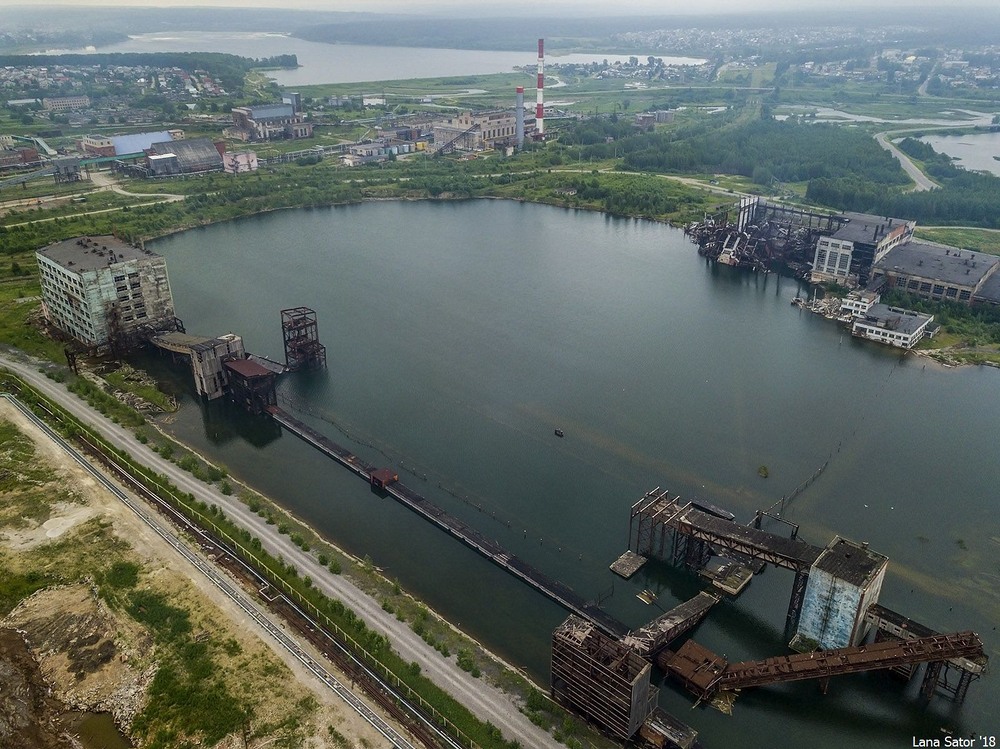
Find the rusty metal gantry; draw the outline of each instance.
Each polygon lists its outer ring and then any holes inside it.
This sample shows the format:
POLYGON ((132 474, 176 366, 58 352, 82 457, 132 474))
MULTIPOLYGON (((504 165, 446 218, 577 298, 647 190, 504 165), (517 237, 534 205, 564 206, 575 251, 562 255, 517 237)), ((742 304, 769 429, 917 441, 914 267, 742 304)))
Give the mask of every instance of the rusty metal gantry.
POLYGON ((657 558, 675 565, 698 569, 704 567, 715 548, 732 552, 752 561, 768 563, 794 571, 795 575, 786 620, 786 632, 794 631, 802 606, 810 568, 824 550, 796 538, 788 538, 737 523, 732 520, 703 510, 657 487, 631 506, 629 548, 643 556, 657 558))
POLYGON ((317 317, 315 311, 305 306, 281 310, 281 319, 286 365, 289 370, 296 371, 306 369, 321 369, 326 367, 326 348, 319 342, 317 317))
MULTIPOLYGON (((922 697, 929 698, 938 690, 948 694, 956 703, 963 703, 972 682, 979 679, 986 669, 989 658, 983 653, 929 663, 920 690, 922 697), (958 676, 953 680, 949 677, 956 671, 958 676)), ((866 621, 875 627, 875 641, 909 641, 941 634, 926 626, 879 604, 871 605, 865 615, 866 621)), ((916 664, 899 664, 891 670, 908 680, 916 673, 916 664)))
POLYGON ((735 691, 747 688, 808 679, 826 680, 833 676, 927 663, 928 669, 921 690, 922 695, 929 697, 936 688, 940 672, 948 662, 968 658, 982 663, 986 657, 981 639, 976 633, 968 631, 954 634, 935 634, 904 640, 886 640, 858 646, 775 657, 732 664, 693 641, 688 641, 675 653, 663 652, 658 659, 658 665, 666 672, 678 679, 699 698, 710 698, 720 691, 735 691))

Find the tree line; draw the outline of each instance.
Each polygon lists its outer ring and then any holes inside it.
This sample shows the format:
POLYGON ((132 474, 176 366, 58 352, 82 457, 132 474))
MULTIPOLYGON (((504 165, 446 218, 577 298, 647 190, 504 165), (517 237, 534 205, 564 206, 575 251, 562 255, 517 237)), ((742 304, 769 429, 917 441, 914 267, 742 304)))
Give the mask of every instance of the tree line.
POLYGON ((907 184, 907 178, 895 160, 865 133, 833 124, 820 123, 810 124, 775 120, 764 111, 757 117, 747 105, 708 119, 674 128, 636 134, 630 124, 606 119, 581 122, 570 129, 562 140, 583 145, 584 157, 608 158, 621 154, 623 167, 628 170, 673 173, 721 173, 744 176, 763 186, 774 182, 806 182, 819 179, 858 179, 884 187, 907 184))
POLYGON ((992 174, 967 170, 955 165, 950 157, 937 152, 929 145, 913 138, 906 138, 899 145, 900 149, 923 162, 926 172, 941 185, 941 189, 919 192, 898 190, 886 191, 863 180, 853 179, 820 179, 809 183, 806 197, 815 202, 848 210, 903 217, 932 225, 969 225, 1000 229, 1000 178, 992 174))

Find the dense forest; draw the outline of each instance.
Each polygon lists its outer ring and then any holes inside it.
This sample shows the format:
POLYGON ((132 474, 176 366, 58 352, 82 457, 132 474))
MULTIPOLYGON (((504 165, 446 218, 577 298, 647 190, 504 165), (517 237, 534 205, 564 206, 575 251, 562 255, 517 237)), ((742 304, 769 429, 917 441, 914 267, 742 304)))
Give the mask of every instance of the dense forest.
POLYGON ((927 144, 912 138, 906 138, 899 145, 900 149, 922 162, 927 173, 941 185, 940 189, 922 192, 910 191, 886 191, 863 180, 851 178, 813 180, 808 187, 807 196, 810 200, 842 209, 905 217, 929 225, 971 225, 1000 229, 1000 178, 989 173, 969 171, 955 165, 948 156, 936 152, 927 144))
POLYGON ((624 170, 681 174, 726 174, 743 176, 764 187, 777 183, 806 183, 806 198, 813 203, 837 209, 904 217, 928 225, 969 225, 1000 228, 1000 178, 986 173, 967 171, 919 140, 908 138, 900 142, 900 149, 919 161, 942 188, 924 192, 912 191, 911 183, 894 158, 864 131, 835 124, 776 121, 765 114, 756 118, 750 104, 696 123, 637 134, 629 119, 613 117, 580 121, 567 128, 559 141, 581 148, 582 158, 604 159, 621 157, 624 170))
POLYGON ((572 127, 565 137, 565 142, 584 146, 584 157, 604 158, 622 156, 624 168, 629 170, 674 173, 721 173, 745 176, 761 186, 774 182, 805 182, 818 179, 853 179, 875 184, 883 190, 887 187, 907 184, 907 179, 897 162, 866 133, 832 124, 801 124, 790 121, 777 121, 767 116, 755 117, 751 108, 740 108, 711 119, 672 129, 628 135, 628 124, 611 119, 584 121, 572 127))

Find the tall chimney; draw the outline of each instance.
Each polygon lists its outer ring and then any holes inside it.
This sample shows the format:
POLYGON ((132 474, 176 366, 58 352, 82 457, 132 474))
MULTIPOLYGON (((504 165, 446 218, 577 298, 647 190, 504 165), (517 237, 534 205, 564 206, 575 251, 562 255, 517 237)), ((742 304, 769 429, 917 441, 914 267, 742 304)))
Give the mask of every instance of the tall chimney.
POLYGON ((537 86, 536 111, 536 137, 539 139, 544 139, 544 38, 538 38, 537 86))
POLYGON ((519 150, 523 148, 524 142, 524 87, 519 85, 516 89, 515 133, 516 146, 519 150))

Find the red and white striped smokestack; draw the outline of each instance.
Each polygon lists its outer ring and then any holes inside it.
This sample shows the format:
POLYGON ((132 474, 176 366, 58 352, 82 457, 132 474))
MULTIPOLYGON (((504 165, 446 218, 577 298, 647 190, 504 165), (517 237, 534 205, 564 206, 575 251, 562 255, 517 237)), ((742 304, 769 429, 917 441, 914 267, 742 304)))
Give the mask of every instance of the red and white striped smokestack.
POLYGON ((540 138, 544 138, 544 39, 539 37, 538 42, 537 92, 536 105, 536 137, 540 138))
POLYGON ((524 144, 525 126, 524 97, 524 87, 519 85, 516 90, 515 125, 515 139, 516 145, 519 150, 523 148, 524 144))

